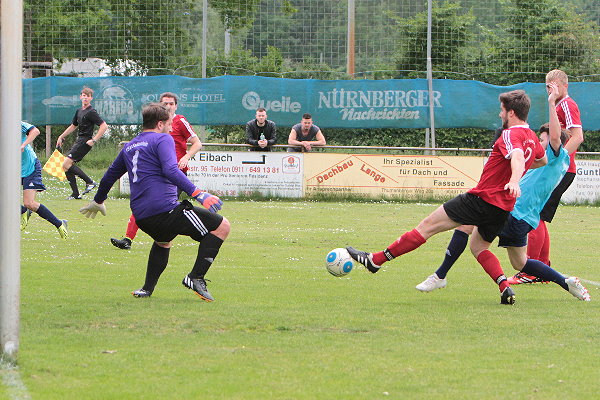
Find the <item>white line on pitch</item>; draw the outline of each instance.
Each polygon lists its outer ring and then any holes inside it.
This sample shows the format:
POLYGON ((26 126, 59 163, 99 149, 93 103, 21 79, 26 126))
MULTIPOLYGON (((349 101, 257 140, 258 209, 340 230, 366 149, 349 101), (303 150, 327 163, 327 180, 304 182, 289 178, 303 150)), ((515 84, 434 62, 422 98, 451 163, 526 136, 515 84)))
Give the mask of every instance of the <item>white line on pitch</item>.
POLYGON ((8 394, 10 400, 29 400, 32 398, 22 380, 17 366, 13 363, 3 359, 0 355, 0 374, 2 377, 2 381, 8 394))

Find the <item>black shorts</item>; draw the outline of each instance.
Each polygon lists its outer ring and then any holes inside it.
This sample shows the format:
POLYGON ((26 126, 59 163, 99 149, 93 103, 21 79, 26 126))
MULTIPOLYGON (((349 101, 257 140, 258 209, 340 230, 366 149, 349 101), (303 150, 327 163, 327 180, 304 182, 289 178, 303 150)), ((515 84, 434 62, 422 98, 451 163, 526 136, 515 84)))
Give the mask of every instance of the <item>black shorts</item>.
POLYGON ((550 197, 544 207, 540 213, 540 219, 547 222, 551 222, 555 214, 561 198, 564 193, 569 187, 575 179, 576 174, 571 172, 567 172, 563 178, 559 183, 552 193, 550 197))
POLYGON ((92 138, 86 137, 79 137, 75 142, 72 147, 67 154, 67 157, 72 159, 73 161, 78 162, 82 160, 87 153, 91 150, 91 146, 87 145, 87 141, 92 138))
POLYGON ((456 222, 466 225, 474 225, 478 227, 478 231, 484 240, 491 243, 497 237, 504 225, 509 214, 509 212, 486 202, 476 195, 469 193, 464 193, 443 204, 444 209, 449 218, 456 222))
POLYGON ((528 223, 523 220, 515 219, 512 214, 510 214, 506 223, 499 235, 499 240, 498 247, 526 247, 528 234, 533 228, 528 223))
POLYGON ((179 235, 183 235, 188 236, 197 241, 201 241, 204 236, 218 228, 223 220, 222 216, 216 213, 213 213, 204 208, 193 206, 189 201, 185 200, 172 210, 136 221, 140 229, 149 235, 157 242, 165 243, 171 241, 179 235))

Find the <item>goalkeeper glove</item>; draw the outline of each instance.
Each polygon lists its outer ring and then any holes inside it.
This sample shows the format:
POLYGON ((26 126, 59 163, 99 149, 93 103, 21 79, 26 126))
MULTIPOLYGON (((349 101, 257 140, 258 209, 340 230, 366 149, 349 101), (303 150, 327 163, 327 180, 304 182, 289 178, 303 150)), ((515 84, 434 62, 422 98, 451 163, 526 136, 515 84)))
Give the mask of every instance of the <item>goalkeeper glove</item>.
POLYGON ((82 207, 79 211, 81 213, 87 218, 95 218, 96 215, 99 210, 102 214, 102 215, 106 216, 106 208, 104 204, 103 203, 99 204, 94 201, 92 201, 86 206, 82 207))
POLYGON ((218 197, 211 194, 207 192, 199 192, 201 193, 193 197, 199 202, 207 209, 212 212, 216 213, 221 209, 223 202, 218 197))

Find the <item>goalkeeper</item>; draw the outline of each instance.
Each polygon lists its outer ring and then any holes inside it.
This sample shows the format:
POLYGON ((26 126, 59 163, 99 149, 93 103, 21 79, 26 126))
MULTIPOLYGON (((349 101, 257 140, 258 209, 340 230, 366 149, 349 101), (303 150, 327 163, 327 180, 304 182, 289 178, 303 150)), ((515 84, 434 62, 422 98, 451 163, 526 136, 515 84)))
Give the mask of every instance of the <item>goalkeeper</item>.
POLYGON ((87 216, 94 218, 98 211, 106 215, 104 202, 112 185, 127 171, 131 187, 130 206, 139 227, 155 240, 149 254, 145 283, 142 288, 131 293, 136 297, 151 297, 160 276, 167 266, 172 240, 179 235, 189 236, 200 243, 196 260, 190 273, 183 278, 182 285, 196 292, 204 301, 214 301, 212 295, 208 292, 204 278, 223 242, 229 234, 230 226, 228 220, 217 213, 223 203, 219 198, 206 192, 201 192, 178 168, 174 147, 173 139, 169 134, 173 118, 165 106, 155 103, 143 107, 142 111, 143 123, 141 132, 123 148, 104 175, 93 201, 79 211, 87 216), (186 200, 180 203, 177 194, 178 188, 200 202, 205 208, 196 207, 186 200))

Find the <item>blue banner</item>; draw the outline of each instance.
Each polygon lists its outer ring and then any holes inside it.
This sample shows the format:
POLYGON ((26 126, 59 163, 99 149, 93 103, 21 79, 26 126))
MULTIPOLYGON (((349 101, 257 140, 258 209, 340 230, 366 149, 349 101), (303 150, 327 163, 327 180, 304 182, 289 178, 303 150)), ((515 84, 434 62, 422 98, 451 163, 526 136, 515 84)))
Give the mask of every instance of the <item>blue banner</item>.
MULTIPOLYGON (((109 125, 141 124, 141 108, 143 104, 158 101, 161 93, 166 91, 175 92, 179 96, 178 113, 183 114, 192 124, 213 125, 241 125, 254 118, 256 108, 265 107, 269 118, 281 126, 290 126, 299 122, 304 113, 312 114, 314 123, 322 128, 426 128, 430 126, 429 103, 433 102, 436 128, 453 128, 466 127, 492 129, 500 126, 498 94, 511 90, 524 89, 533 100, 528 122, 534 130, 547 120, 547 96, 544 83, 526 83, 505 87, 491 85, 476 81, 433 80, 433 95, 430 100, 426 80, 307 80, 248 76, 226 76, 204 79, 199 79, 176 76, 156 76, 152 77, 111 77, 89 78, 53 77, 23 79, 23 119, 35 125, 70 124, 75 111, 80 106, 79 95, 82 86, 88 86, 95 91, 92 104, 109 125)), ((580 108, 584 130, 600 130, 600 83, 570 83, 569 95, 576 100, 580 108)))

